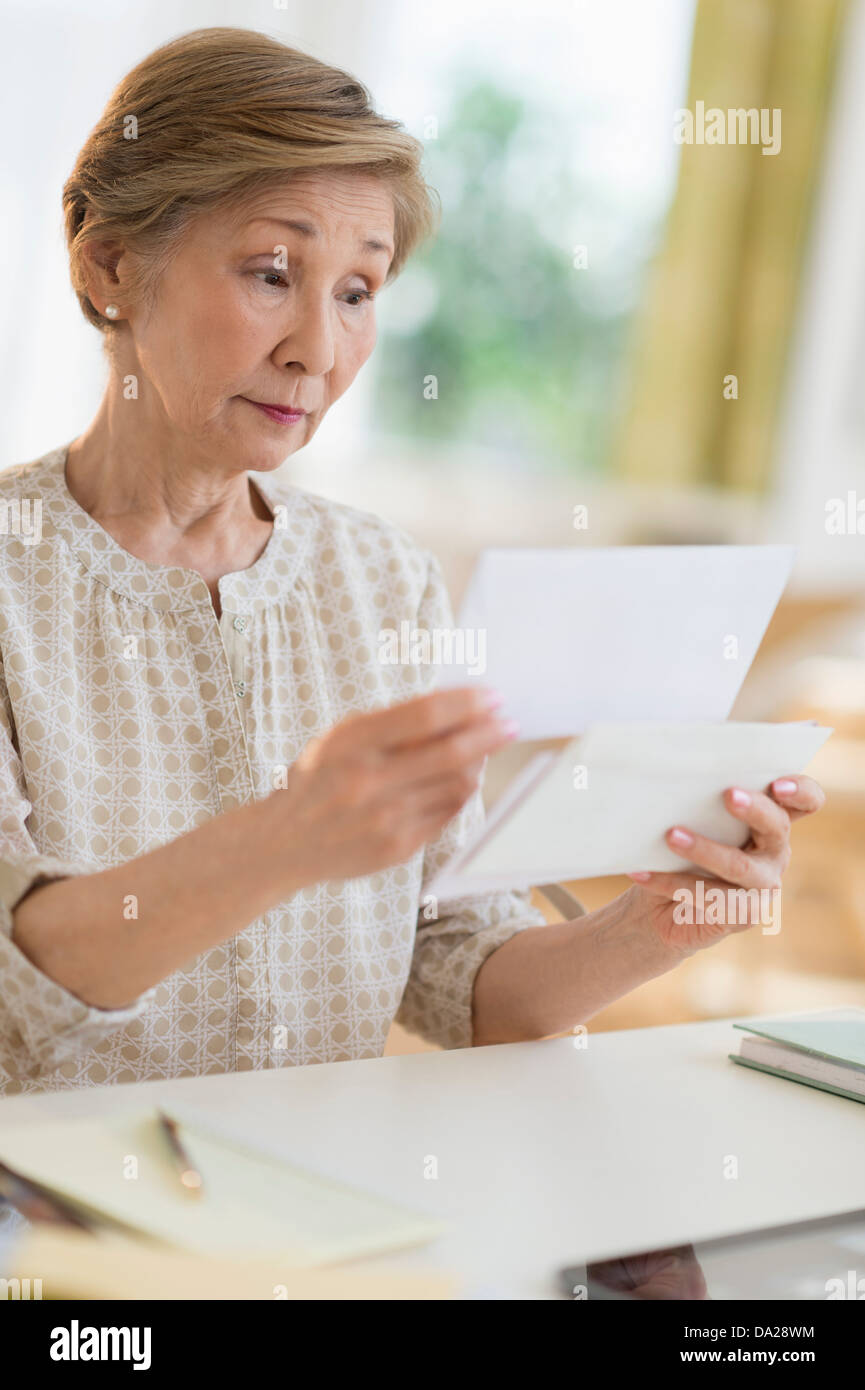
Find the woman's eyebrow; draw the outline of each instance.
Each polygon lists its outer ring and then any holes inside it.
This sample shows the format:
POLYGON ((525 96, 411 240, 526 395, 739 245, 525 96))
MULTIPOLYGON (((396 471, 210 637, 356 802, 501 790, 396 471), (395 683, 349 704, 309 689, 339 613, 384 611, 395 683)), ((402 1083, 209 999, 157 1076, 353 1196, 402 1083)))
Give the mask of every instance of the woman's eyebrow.
MULTIPOLYGON (((270 222, 285 226, 303 235, 313 239, 320 235, 319 229, 312 223, 299 219, 286 219, 271 217, 260 217, 252 220, 248 225, 253 225, 257 222, 270 222)), ((373 237, 359 239, 359 246, 364 250, 377 254, 393 255, 393 248, 390 244, 373 237)))

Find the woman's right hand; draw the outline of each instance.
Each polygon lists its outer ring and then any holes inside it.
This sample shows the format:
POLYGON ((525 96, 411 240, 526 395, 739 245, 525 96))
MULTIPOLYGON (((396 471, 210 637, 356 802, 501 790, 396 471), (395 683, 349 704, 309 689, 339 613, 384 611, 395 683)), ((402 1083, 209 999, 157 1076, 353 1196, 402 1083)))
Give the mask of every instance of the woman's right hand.
POLYGON ((485 758, 515 738, 517 726, 496 716, 501 700, 494 692, 473 687, 441 690, 381 710, 350 716, 308 744, 287 773, 286 786, 268 796, 272 827, 287 857, 287 868, 296 889, 318 881, 363 876, 407 860, 451 820, 477 788, 485 758))
POLYGON ((35 884, 16 904, 12 918, 12 940, 35 967, 95 1009, 119 1010, 211 947, 232 937, 279 903, 311 884, 366 875, 409 859, 453 817, 476 788, 484 759, 514 737, 516 729, 497 718, 490 693, 473 687, 436 692, 389 708, 348 718, 309 744, 288 771, 285 788, 230 809, 166 843, 106 869, 35 884), (118 902, 136 903, 135 929, 118 910, 118 902))

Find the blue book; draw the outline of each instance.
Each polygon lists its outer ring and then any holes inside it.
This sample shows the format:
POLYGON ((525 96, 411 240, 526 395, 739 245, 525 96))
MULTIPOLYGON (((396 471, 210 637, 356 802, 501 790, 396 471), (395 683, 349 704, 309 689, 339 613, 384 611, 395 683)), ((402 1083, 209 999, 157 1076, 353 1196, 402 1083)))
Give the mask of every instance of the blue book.
POLYGON ((865 1103, 865 1010, 854 1008, 839 1008, 775 1019, 758 1019, 733 1025, 750 1035, 741 1041, 739 1054, 730 1054, 730 1059, 738 1064, 865 1103))

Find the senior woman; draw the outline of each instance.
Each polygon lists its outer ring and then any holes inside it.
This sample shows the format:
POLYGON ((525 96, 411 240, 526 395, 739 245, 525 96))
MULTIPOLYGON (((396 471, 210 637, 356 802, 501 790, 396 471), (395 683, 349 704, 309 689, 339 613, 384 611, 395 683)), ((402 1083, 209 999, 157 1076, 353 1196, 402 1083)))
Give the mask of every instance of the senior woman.
MULTIPOLYGON (((35 534, 7 535, 0 570, 1 729, 0 734, 0 1065, 5 1093, 380 1056, 393 1018, 447 1048, 534 1038, 568 1030, 626 992, 733 929, 675 924, 673 894, 690 877, 656 873, 583 919, 548 926, 523 893, 487 894, 436 905, 426 885, 479 821, 482 763, 514 735, 484 690, 428 691, 426 672, 375 660, 382 627, 446 628, 453 622, 438 563, 401 531, 374 516, 320 499, 269 476, 308 441, 374 349, 376 296, 434 225, 434 203, 419 171, 420 146, 397 123, 380 117, 355 79, 255 32, 217 28, 185 35, 149 55, 116 89, 63 191, 72 280, 85 316, 105 337, 109 383, 96 417, 80 437, 0 479, 0 501, 42 515, 35 534)), ((722 882, 774 887, 788 860, 790 820, 817 807, 823 794, 806 778, 725 793, 729 809, 751 829, 746 850, 670 835, 673 846, 722 882)))

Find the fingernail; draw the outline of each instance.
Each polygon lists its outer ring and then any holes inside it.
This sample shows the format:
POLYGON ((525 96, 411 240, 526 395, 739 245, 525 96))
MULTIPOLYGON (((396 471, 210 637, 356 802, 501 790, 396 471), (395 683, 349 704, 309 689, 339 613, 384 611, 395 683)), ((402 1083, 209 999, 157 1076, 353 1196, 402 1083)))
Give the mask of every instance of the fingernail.
POLYGON ((795 780, 789 779, 779 779, 772 784, 772 790, 781 795, 790 794, 797 790, 797 784, 795 780))
POLYGON ((483 694, 483 703, 486 708, 491 709, 497 708, 504 704, 505 697, 498 690, 485 690, 483 694))
POLYGON ((741 789, 733 789, 731 792, 731 800, 733 804, 739 807, 745 807, 751 804, 752 799, 749 793, 741 789))
POLYGON ((682 847, 686 847, 694 844, 694 836, 689 832, 679 828, 674 828, 669 834, 669 839, 672 843, 682 847))
POLYGON ((502 722, 502 730, 506 737, 510 739, 516 737, 519 732, 519 725, 517 721, 510 719, 502 722))
POLYGON ((646 882, 651 878, 651 874, 649 872, 641 871, 628 873, 627 876, 632 879, 641 882, 646 882))

